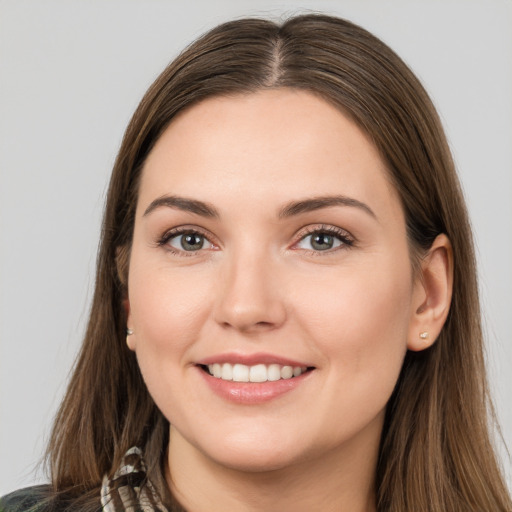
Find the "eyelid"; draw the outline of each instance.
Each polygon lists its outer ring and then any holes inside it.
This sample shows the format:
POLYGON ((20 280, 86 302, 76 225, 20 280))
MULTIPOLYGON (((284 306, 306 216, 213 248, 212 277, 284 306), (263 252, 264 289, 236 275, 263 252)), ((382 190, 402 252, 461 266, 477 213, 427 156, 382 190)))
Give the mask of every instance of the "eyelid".
POLYGON ((219 246, 212 234, 197 226, 191 225, 180 226, 174 227, 168 230, 156 240, 157 246, 163 247, 171 253, 186 256, 195 256, 204 251, 206 249, 201 249, 197 251, 187 251, 181 250, 169 245, 168 242, 173 238, 181 235, 190 234, 196 234, 203 237, 212 245, 218 248, 219 246))
MULTIPOLYGON (((291 250, 299 250, 317 255, 324 254, 329 254, 344 249, 352 247, 356 241, 355 237, 345 229, 336 226, 325 224, 316 224, 304 227, 297 233, 291 246, 291 250), (336 237, 342 242, 341 246, 323 251, 302 249, 295 248, 298 244, 308 236, 317 233, 326 233, 336 237)), ((158 246, 165 247, 169 252, 180 255, 187 256, 196 256, 205 251, 205 249, 201 249, 197 251, 184 251, 168 245, 169 240, 177 236, 185 234, 197 234, 203 237, 218 250, 220 248, 220 244, 212 234, 204 229, 194 225, 183 225, 174 227, 166 231, 156 242, 158 246)))
POLYGON ((312 253, 316 255, 321 254, 327 254, 335 252, 342 249, 351 247, 355 244, 356 240, 354 236, 346 230, 332 225, 322 224, 308 226, 300 230, 296 235, 296 239, 291 248, 294 250, 303 250, 312 253), (318 251, 302 249, 294 249, 295 246, 306 238, 306 237, 318 233, 325 233, 337 237, 342 243, 342 245, 333 249, 329 249, 324 251, 318 251))

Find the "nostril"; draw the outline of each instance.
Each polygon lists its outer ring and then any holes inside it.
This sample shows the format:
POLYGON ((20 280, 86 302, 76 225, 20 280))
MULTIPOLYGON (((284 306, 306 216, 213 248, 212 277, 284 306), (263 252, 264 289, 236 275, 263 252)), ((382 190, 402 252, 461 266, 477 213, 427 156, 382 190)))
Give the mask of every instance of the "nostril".
POLYGON ((262 322, 258 322, 257 321, 256 326, 266 327, 269 327, 273 325, 271 322, 261 321, 262 322))

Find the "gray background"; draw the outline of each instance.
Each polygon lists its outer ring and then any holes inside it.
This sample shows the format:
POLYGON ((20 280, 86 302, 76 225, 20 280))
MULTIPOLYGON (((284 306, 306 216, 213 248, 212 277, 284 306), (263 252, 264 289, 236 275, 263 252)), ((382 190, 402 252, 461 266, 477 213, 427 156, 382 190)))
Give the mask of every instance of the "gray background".
MULTIPOLYGON (((429 90, 444 121, 465 190, 476 235, 480 265, 480 280, 488 337, 488 356, 492 387, 507 446, 512 446, 512 344, 512 49, 512 0, 434 0, 240 1, 89 0, 0 0, 0 461, 0 494, 45 479, 42 474, 34 471, 42 451, 84 329, 94 280, 94 265, 101 214, 108 177, 127 121, 147 87, 181 48, 213 25, 231 18, 247 15, 282 16, 310 10, 321 10, 349 18, 380 36, 410 64, 429 90)), ((505 459, 505 447, 501 450, 510 479, 510 461, 505 459)))

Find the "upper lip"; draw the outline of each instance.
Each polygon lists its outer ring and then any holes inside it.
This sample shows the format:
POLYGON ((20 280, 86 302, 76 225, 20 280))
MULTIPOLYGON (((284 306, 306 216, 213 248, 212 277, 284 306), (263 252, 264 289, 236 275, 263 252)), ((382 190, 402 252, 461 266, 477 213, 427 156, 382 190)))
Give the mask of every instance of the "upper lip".
POLYGON ((244 354, 234 353, 225 353, 207 357, 196 362, 196 364, 205 366, 213 364, 221 364, 225 363, 236 364, 242 364, 248 366, 253 366, 259 364, 266 364, 264 365, 276 364, 284 366, 303 367, 313 367, 309 364, 307 362, 295 360, 273 354, 265 353, 244 354))

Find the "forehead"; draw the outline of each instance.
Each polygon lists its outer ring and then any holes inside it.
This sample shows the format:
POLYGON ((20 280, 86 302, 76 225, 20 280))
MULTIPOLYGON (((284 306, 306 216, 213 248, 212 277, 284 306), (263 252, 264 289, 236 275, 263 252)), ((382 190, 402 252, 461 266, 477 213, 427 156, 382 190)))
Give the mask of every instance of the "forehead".
POLYGON ((377 150, 363 131, 339 110, 312 93, 289 89, 276 89, 242 95, 210 98, 183 112, 174 119, 157 142, 147 159, 143 171, 139 201, 143 207, 162 194, 185 195, 210 202, 214 201, 233 200, 233 196, 243 197, 247 205, 253 201, 278 202, 305 196, 315 196, 339 193, 372 202, 378 210, 399 202, 395 191, 388 178, 388 173, 377 150))

